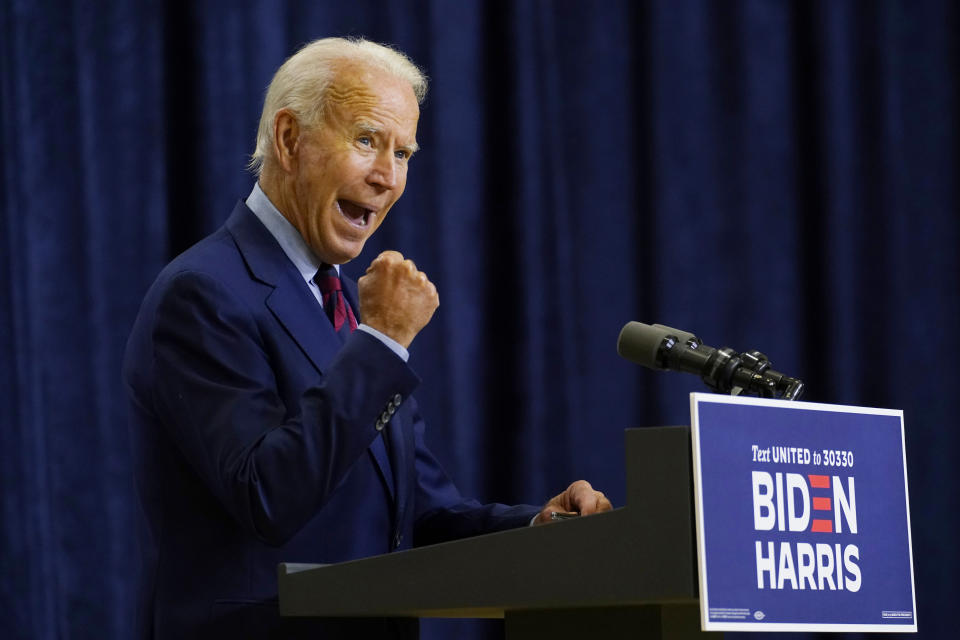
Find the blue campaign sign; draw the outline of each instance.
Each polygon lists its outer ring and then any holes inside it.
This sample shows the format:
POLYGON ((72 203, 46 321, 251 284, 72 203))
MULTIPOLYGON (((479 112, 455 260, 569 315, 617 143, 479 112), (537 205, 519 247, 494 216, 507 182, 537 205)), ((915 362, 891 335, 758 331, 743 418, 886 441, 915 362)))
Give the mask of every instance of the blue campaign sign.
POLYGON ((917 631, 902 411, 693 393, 691 402, 702 625, 707 631, 917 631))

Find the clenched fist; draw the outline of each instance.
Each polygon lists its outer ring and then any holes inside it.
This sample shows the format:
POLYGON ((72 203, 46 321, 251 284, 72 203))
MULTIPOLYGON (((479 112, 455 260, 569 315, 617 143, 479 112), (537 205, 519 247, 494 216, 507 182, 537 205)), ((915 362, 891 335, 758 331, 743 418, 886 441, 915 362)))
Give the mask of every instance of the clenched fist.
POLYGON ((370 264, 365 275, 358 280, 360 315, 365 324, 383 333, 407 348, 418 333, 428 323, 439 304, 437 289, 422 272, 418 271, 414 263, 395 251, 384 251, 370 264))

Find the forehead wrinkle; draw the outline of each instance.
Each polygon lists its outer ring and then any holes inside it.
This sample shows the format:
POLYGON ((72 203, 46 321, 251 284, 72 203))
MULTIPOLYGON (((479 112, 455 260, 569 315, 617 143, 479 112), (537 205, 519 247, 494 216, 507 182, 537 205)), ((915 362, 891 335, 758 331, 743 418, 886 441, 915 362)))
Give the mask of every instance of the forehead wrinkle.
POLYGON ((401 118, 395 110, 386 105, 380 96, 361 87, 355 87, 344 90, 330 91, 328 95, 328 101, 331 107, 353 111, 355 121, 391 121, 401 124, 401 118))
MULTIPOLYGON (((400 121, 394 110, 384 106, 383 94, 370 90, 370 83, 373 79, 366 79, 356 80, 339 78, 328 88, 326 96, 329 103, 345 108, 350 108, 361 114, 365 111, 383 119, 383 113, 391 120, 400 121)), ((387 100, 386 103, 396 103, 396 100, 387 100)), ((396 106, 402 109, 402 105, 392 104, 396 106)), ((417 111, 419 115, 419 107, 417 111)))
MULTIPOLYGON (((369 69, 344 66, 328 88, 325 98, 330 108, 326 110, 329 124, 339 121, 339 126, 355 130, 360 130, 382 135, 395 127, 398 134, 402 135, 409 131, 415 132, 419 114, 419 104, 414 108, 412 118, 407 117, 408 105, 401 96, 392 90, 377 91, 373 85, 376 81, 383 78, 369 69)), ((399 145, 414 152, 418 149, 414 134, 412 143, 399 145)))
POLYGON ((335 82, 327 89, 327 97, 329 101, 340 104, 345 104, 355 102, 368 105, 376 103, 376 97, 372 92, 367 90, 363 83, 348 83, 347 87, 340 86, 343 82, 335 82))

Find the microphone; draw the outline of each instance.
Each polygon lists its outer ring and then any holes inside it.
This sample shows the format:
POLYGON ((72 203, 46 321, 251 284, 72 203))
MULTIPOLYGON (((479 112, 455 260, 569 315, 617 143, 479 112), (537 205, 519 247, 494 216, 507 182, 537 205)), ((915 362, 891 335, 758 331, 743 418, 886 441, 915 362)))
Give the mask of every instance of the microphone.
POLYGON ((620 332, 617 349, 621 357, 651 369, 680 371, 700 376, 709 388, 715 392, 736 395, 750 393, 769 398, 797 399, 805 389, 802 381, 785 375, 770 368, 770 360, 758 351, 751 351, 740 354, 727 347, 717 349, 703 344, 694 334, 659 324, 649 325, 633 321, 627 323, 620 332))

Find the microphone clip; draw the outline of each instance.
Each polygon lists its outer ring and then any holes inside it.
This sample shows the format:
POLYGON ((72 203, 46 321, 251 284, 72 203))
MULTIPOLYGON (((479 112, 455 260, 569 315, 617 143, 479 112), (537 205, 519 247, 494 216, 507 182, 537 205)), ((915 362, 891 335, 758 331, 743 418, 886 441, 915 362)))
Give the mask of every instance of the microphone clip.
POLYGON ((658 364, 662 363, 663 368, 673 368, 698 373, 708 388, 717 393, 733 395, 749 394, 767 398, 777 398, 787 400, 797 400, 804 390, 803 382, 772 369, 769 358, 757 350, 739 353, 728 347, 716 349, 703 345, 695 335, 677 330, 678 335, 665 336, 657 355, 658 364), (692 370, 683 365, 676 366, 681 363, 698 362, 697 366, 692 370))

